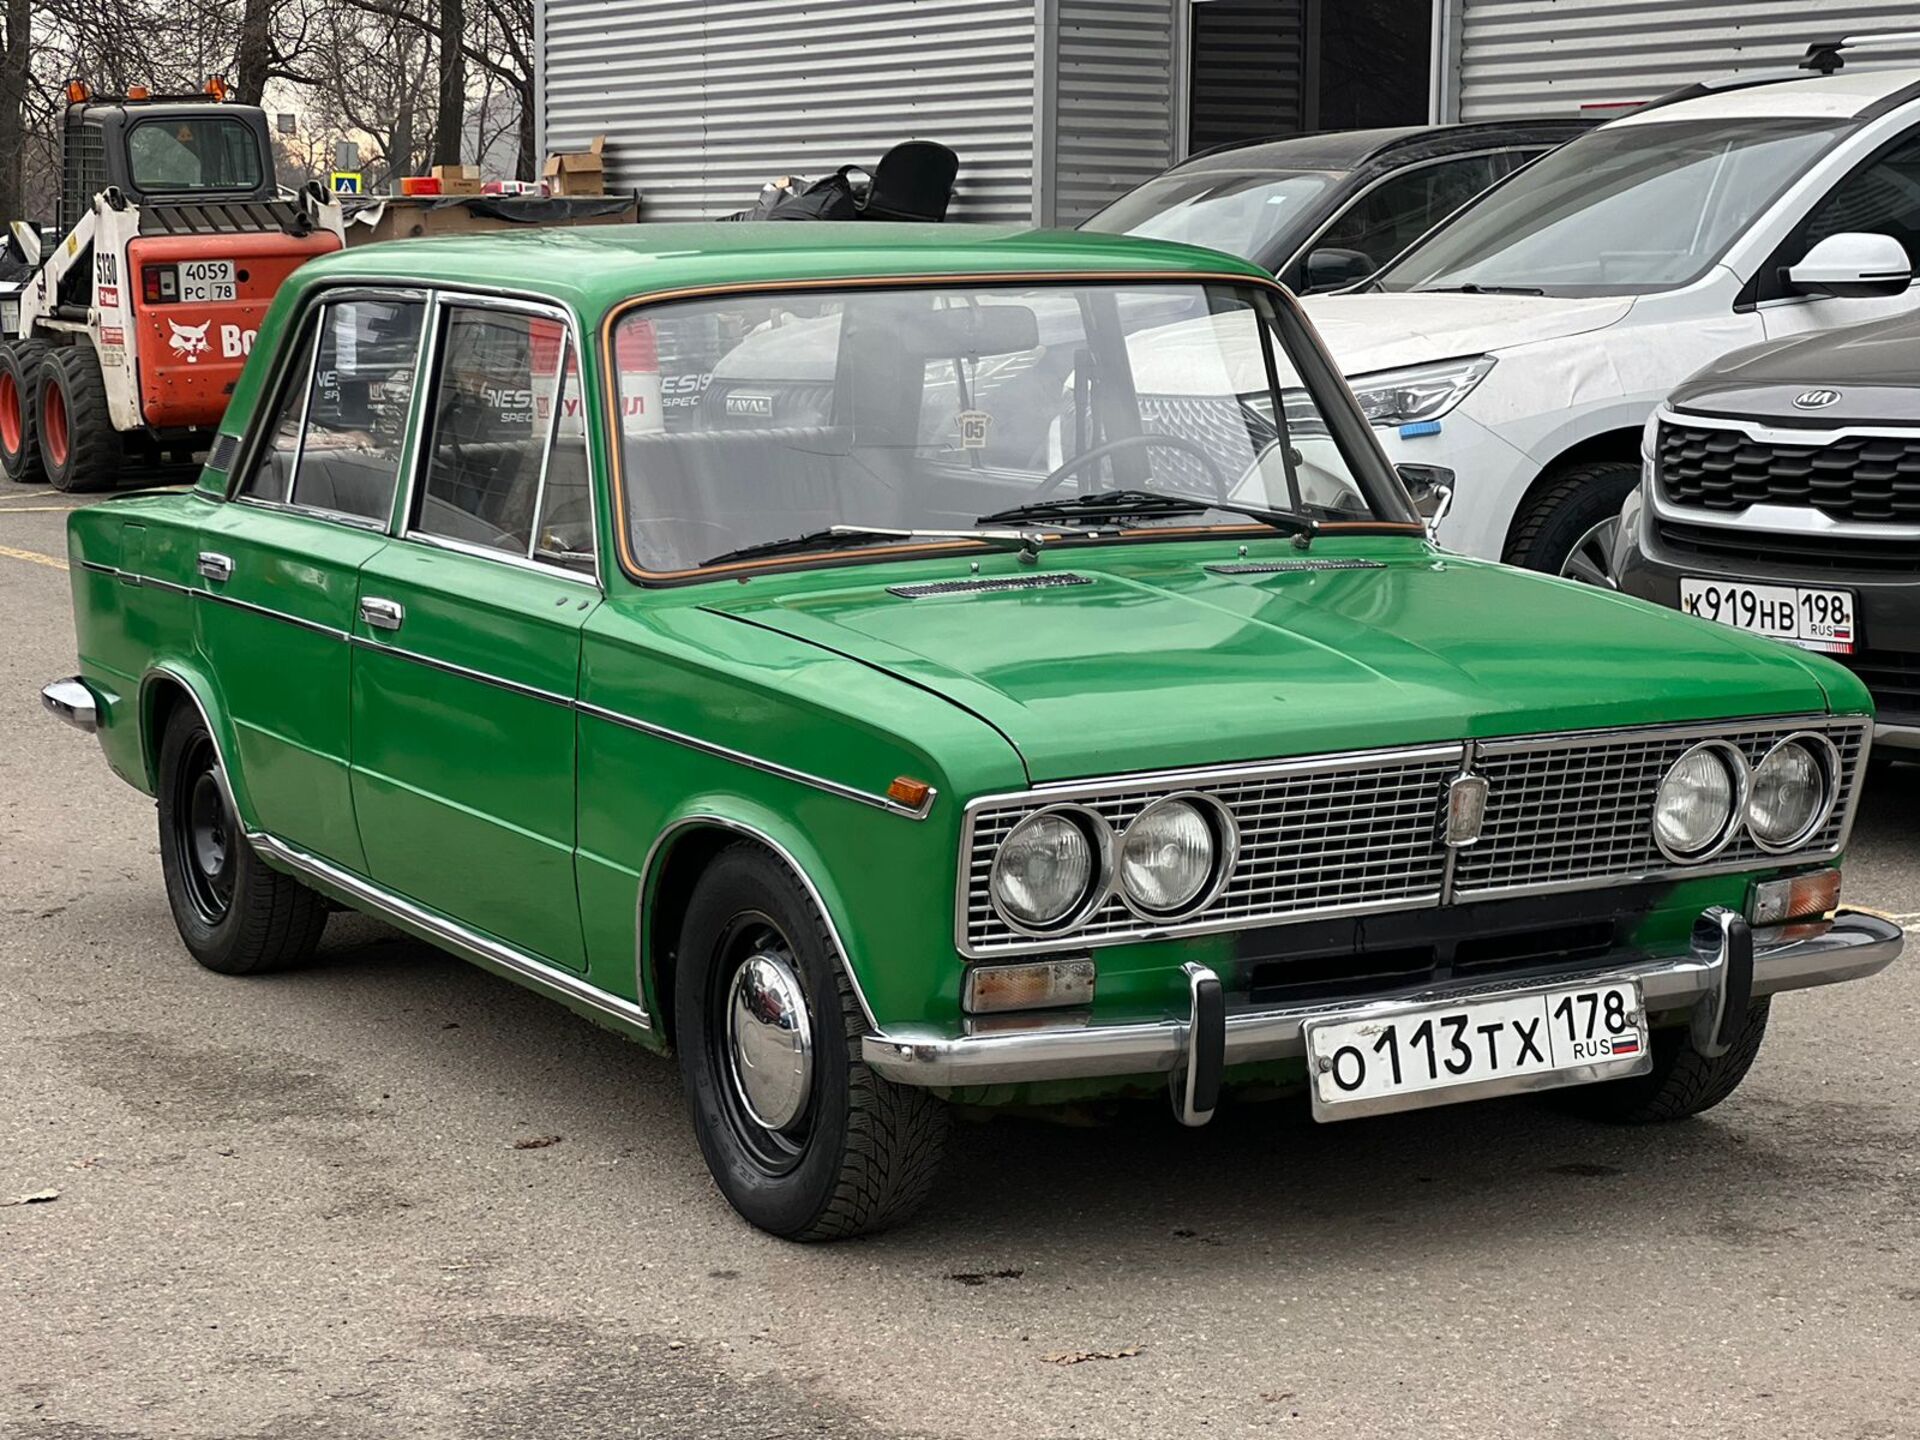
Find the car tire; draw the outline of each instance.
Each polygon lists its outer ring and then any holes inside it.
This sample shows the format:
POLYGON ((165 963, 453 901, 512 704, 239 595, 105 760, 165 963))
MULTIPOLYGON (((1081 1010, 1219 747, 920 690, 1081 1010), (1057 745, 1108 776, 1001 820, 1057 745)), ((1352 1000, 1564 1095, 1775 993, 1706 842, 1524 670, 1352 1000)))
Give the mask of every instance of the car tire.
POLYGON ((823 914, 786 865, 759 845, 740 842, 719 853, 694 887, 676 953, 674 1006, 676 1047, 691 1119, 710 1170, 724 1197, 745 1220, 777 1236, 803 1242, 878 1232, 907 1218, 930 1192, 943 1154, 948 1124, 947 1107, 922 1090, 886 1082, 865 1064, 859 1047, 868 1026, 823 914), (757 1041, 789 1045, 797 1032, 800 1044, 771 1063, 754 1063, 757 1041), (741 999, 750 980, 759 986, 750 999, 741 999))
POLYGON ((1688 1028, 1657 1030, 1651 1036, 1653 1066, 1649 1074, 1552 1092, 1558 1108, 1590 1120, 1616 1124, 1666 1123, 1700 1114, 1727 1099, 1745 1079, 1759 1053, 1769 1019, 1770 997, 1752 1003, 1728 1051, 1717 1057, 1704 1057, 1693 1047, 1688 1028))
POLYGON ((170 717, 160 747, 158 785, 159 841, 166 892, 179 933, 192 957, 206 968, 227 975, 251 975, 289 968, 311 958, 330 913, 325 898, 292 878, 268 868, 250 846, 229 802, 219 755, 204 721, 193 707, 183 706, 170 717))
POLYGON ((46 480, 38 440, 37 386, 40 367, 50 348, 44 340, 28 339, 10 342, 0 347, 0 471, 14 483, 37 483, 46 480))
POLYGON ((120 476, 124 450, 123 437, 113 428, 102 372, 90 345, 80 344, 50 350, 42 359, 35 393, 41 463, 50 484, 59 491, 73 493, 98 491, 114 487, 120 476))
POLYGON ((1526 507, 1517 520, 1503 558, 1507 563, 1613 588, 1606 557, 1611 548, 1609 526, 1616 527, 1623 504, 1640 479, 1639 466, 1620 462, 1598 462, 1571 467, 1555 474, 1526 507))

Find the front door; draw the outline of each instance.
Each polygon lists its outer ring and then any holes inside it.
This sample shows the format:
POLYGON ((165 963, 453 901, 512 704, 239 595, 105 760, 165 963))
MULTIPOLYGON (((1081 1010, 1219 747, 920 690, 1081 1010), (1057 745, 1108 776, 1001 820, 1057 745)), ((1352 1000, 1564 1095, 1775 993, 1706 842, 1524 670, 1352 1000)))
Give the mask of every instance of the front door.
POLYGON ((417 466, 402 536, 361 570, 353 670, 353 797, 370 872, 381 885, 556 965, 582 970, 584 955, 574 872, 576 701, 582 626, 602 596, 593 567, 593 526, 577 388, 564 319, 535 308, 447 298, 439 306, 425 445, 417 466))
POLYGON ((256 423, 233 503, 212 507, 200 530, 199 582, 210 602, 197 605, 200 643, 234 726, 238 780, 254 822, 270 834, 356 870, 364 870, 349 788, 349 645, 360 569, 386 545, 425 307, 421 297, 360 295, 315 305, 284 357, 274 397, 256 423))

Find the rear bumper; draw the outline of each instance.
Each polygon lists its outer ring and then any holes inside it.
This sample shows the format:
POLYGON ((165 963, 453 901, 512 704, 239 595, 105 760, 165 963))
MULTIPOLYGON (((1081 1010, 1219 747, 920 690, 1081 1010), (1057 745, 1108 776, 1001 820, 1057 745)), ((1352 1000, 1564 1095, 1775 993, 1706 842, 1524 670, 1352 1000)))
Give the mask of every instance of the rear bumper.
POLYGON ((91 690, 78 676, 49 682, 41 692, 44 707, 53 715, 84 733, 93 734, 98 731, 98 712, 97 703, 91 690))
MULTIPOLYGON (((906 1030, 865 1036, 862 1055, 872 1069, 896 1083, 946 1088, 1178 1072, 1305 1057, 1304 1028, 1308 1022, 1337 1014, 1347 1018, 1419 1004, 1447 1003, 1534 989, 1561 989, 1588 979, 1636 979, 1649 1013, 1693 1011, 1715 1025, 1730 996, 1742 994, 1748 977, 1735 973, 1745 953, 1730 954, 1721 922, 1730 912, 1707 911, 1691 943, 1681 954, 1642 957, 1578 974, 1532 980, 1416 989, 1358 1001, 1332 1002, 1227 1013, 1217 1035, 1203 1033, 1199 985, 1189 1014, 1118 1024, 952 1035, 906 1030)), ((1873 915, 1843 910, 1823 933, 1803 939, 1767 941, 1764 931, 1752 936, 1750 994, 1757 997, 1870 976, 1889 965, 1902 950, 1903 933, 1897 925, 1873 915)))

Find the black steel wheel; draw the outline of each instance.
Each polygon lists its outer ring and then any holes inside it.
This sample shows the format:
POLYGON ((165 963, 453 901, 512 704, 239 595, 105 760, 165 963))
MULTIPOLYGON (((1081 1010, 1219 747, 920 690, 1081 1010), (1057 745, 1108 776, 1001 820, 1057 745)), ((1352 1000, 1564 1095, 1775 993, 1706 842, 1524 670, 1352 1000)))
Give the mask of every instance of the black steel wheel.
POLYGON ((711 1173, 727 1201, 750 1223, 781 1237, 808 1241, 871 1233, 902 1221, 922 1202, 936 1177, 947 1128, 946 1108, 924 1091, 887 1082, 867 1068, 859 1049, 867 1024, 826 923, 809 894, 780 859, 756 844, 740 843, 720 852, 695 886, 675 953, 674 1034, 691 1117, 711 1173))
POLYGON ((219 752, 203 720, 191 705, 181 705, 171 714, 161 740, 158 781, 159 842, 167 895, 176 926, 191 955, 205 967, 224 974, 245 975, 286 968, 308 959, 317 945, 328 915, 326 900, 297 881, 264 865, 248 842, 231 805, 219 752))

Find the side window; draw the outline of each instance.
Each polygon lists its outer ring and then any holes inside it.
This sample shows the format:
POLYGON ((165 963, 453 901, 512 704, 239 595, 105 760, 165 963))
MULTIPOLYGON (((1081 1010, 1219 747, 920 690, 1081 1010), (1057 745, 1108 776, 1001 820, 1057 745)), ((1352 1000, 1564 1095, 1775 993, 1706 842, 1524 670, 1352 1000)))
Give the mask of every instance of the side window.
POLYGON ((1832 235, 1851 231, 1889 235, 1904 246, 1911 262, 1920 261, 1920 136, 1911 136, 1842 179, 1804 221, 1797 251, 1786 258, 1790 265, 1815 244, 1832 235))
POLYGON ((289 502, 312 366, 314 327, 310 322, 296 344, 288 347, 288 369, 274 413, 271 430, 249 473, 244 477, 239 494, 274 503, 289 502))
POLYGON ((273 435, 242 487, 241 494, 380 523, 391 514, 421 338, 424 308, 421 301, 357 298, 323 305, 316 319, 318 354, 308 368, 296 361, 277 413, 273 435))
POLYGON ((423 491, 413 526, 417 533, 591 570, 593 542, 578 361, 557 318, 457 303, 447 308, 432 406, 433 426, 423 491))
POLYGON ((1410 168, 1379 183, 1338 217, 1316 243, 1316 248, 1346 249, 1364 254, 1376 266, 1385 264, 1427 231, 1491 184, 1506 169, 1490 155, 1477 155, 1410 168))

